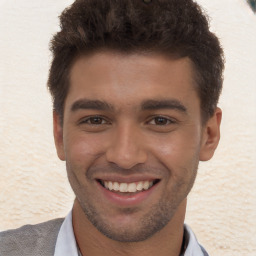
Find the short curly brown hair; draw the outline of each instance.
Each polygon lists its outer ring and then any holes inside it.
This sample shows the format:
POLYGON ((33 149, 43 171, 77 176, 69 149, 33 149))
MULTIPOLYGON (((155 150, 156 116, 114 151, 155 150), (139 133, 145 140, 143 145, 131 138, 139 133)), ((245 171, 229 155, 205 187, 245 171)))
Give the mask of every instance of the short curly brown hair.
POLYGON ((48 87, 51 93, 53 101, 53 107, 62 118, 65 100, 69 89, 69 76, 72 65, 78 56, 106 49, 123 53, 146 52, 158 53, 177 58, 189 57, 193 64, 194 68, 195 76, 198 86, 197 90, 200 97, 201 109, 203 120, 206 120, 214 114, 222 87, 223 79, 222 75, 224 66, 224 59, 223 52, 218 39, 214 34, 209 31, 208 19, 198 4, 190 0, 76 0, 71 6, 64 10, 60 17, 60 21, 61 31, 56 34, 52 39, 50 48, 53 54, 53 58, 49 74, 48 83, 48 87))

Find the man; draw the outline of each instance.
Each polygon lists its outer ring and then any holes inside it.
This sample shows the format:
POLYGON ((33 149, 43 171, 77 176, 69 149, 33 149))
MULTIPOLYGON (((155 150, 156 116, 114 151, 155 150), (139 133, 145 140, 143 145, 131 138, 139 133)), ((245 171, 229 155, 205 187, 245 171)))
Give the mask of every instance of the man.
POLYGON ((184 222, 187 196, 195 181, 199 161, 207 161, 212 157, 219 141, 220 134, 221 110, 216 106, 222 86, 223 54, 216 36, 209 31, 207 20, 198 5, 190 0, 100 0, 78 0, 61 14, 61 31, 56 34, 51 43, 53 58, 48 81, 48 86, 53 98, 54 109, 53 113, 54 135, 58 157, 66 163, 68 178, 76 196, 73 208, 65 220, 60 219, 1 233, 0 238, 0 256, 45 255, 81 255, 85 256, 146 255, 172 256, 185 255, 208 255, 204 248, 198 243, 191 229, 184 222))

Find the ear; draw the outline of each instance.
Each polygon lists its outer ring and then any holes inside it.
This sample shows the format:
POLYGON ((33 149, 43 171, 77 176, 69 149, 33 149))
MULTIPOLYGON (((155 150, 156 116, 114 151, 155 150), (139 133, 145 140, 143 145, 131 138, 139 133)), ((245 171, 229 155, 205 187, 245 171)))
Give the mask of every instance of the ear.
POLYGON ((65 154, 63 140, 63 126, 62 124, 60 115, 54 110, 53 113, 53 129, 55 145, 57 153, 58 156, 60 160, 64 161, 65 159, 65 154))
POLYGON ((220 125, 222 117, 222 112, 220 108, 216 108, 216 109, 213 116, 207 121, 203 128, 202 141, 200 152, 200 161, 207 161, 211 159, 214 154, 216 148, 217 148, 220 138, 220 125))

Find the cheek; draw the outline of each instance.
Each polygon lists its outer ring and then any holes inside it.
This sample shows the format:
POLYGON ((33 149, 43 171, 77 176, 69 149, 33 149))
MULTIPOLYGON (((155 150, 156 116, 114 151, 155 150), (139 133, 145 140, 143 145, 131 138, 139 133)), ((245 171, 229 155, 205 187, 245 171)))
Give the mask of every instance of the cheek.
POLYGON ((200 149, 200 134, 196 128, 195 128, 193 132, 180 131, 174 132, 170 134, 165 136, 159 137, 152 143, 151 142, 151 147, 154 152, 153 154, 157 156, 165 165, 171 169, 180 168, 188 168, 192 165, 194 166, 198 162, 200 149))
POLYGON ((91 162, 96 158, 102 154, 103 148, 103 144, 101 139, 100 136, 89 136, 82 132, 80 133, 69 133, 64 142, 64 147, 67 161, 72 161, 74 164, 79 165, 90 165, 91 162))
POLYGON ((168 158, 168 156, 172 158, 175 157, 175 158, 180 157, 184 158, 186 156, 193 155, 194 153, 199 151, 200 145, 200 137, 194 134, 189 135, 185 134, 175 134, 175 133, 168 136, 164 136, 161 138, 158 137, 158 143, 153 143, 156 147, 158 152, 168 158))

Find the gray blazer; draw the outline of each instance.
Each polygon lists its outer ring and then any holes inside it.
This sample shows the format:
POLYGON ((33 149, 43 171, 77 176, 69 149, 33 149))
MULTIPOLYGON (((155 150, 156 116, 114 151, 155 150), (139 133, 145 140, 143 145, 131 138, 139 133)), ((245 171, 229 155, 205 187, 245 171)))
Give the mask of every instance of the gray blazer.
POLYGON ((18 229, 5 231, 0 233, 0 256, 53 256, 54 254, 55 246, 58 234, 62 223, 63 223, 64 219, 56 219, 47 222, 35 225, 27 225, 22 227, 18 229))
MULTIPOLYGON (((59 231, 64 219, 55 219, 47 222, 35 225, 27 225, 22 227, 18 229, 5 231, 0 233, 0 256, 54 256, 55 247, 57 238, 59 231)), ((200 246, 205 256, 209 256, 207 253, 202 246, 200 246)))

